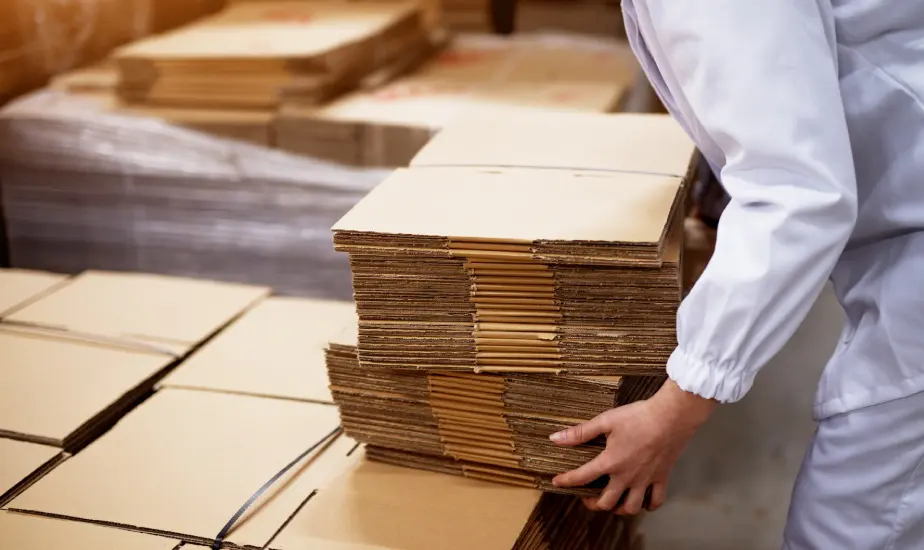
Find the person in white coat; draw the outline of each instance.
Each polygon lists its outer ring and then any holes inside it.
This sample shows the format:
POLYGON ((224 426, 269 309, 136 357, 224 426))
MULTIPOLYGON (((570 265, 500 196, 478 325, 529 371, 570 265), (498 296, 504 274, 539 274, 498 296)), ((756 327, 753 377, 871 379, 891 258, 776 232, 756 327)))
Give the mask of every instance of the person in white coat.
POLYGON ((592 508, 613 509, 625 489, 629 494, 617 512, 638 513, 647 487, 653 485, 652 508, 664 503, 666 478, 689 439, 719 403, 738 401, 750 389, 760 368, 778 352, 795 331, 830 277, 847 317, 840 342, 819 383, 814 413, 819 425, 795 485, 783 547, 790 549, 924 549, 924 262, 924 0, 622 0, 629 42, 666 107, 690 134, 732 197, 719 223, 714 257, 677 312, 678 346, 667 364, 668 383, 651 399, 607 412, 591 421, 551 437, 562 445, 573 445, 603 434, 608 438, 606 450, 588 464, 555 478, 560 486, 581 485, 607 473, 611 480, 601 496, 586 503, 592 508))

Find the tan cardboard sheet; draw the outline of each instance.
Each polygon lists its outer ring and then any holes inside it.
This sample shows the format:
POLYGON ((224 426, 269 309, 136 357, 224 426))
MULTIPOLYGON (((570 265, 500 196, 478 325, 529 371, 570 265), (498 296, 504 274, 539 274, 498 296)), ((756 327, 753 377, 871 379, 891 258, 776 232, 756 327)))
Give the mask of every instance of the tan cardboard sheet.
POLYGON ((179 541, 152 535, 128 532, 123 530, 80 522, 41 517, 9 512, 0 511, 0 548, 11 550, 62 550, 66 549, 81 550, 174 550, 179 541))
MULTIPOLYGON (((184 540, 208 545, 237 510, 268 480, 339 425, 335 407, 284 400, 164 388, 123 418, 116 426, 10 503, 9 508, 119 525, 137 530, 173 534, 184 540)), ((225 540, 234 544, 262 547, 312 491, 347 467, 352 459, 347 454, 355 444, 342 436, 310 456, 260 499, 225 540)))
POLYGON ((281 550, 320 548, 335 550, 432 550, 437 540, 440 550, 508 550, 513 547, 539 501, 541 492, 531 489, 505 486, 459 477, 394 466, 362 460, 339 478, 320 490, 294 518, 273 542, 272 546, 281 550))
POLYGON ((69 437, 86 423, 112 406, 121 398, 153 377, 174 360, 169 356, 113 348, 51 336, 18 333, 0 325, 0 434, 56 446, 65 446, 69 437))
POLYGON ((0 506, 4 501, 4 496, 15 487, 37 471, 58 457, 62 456, 60 450, 52 447, 30 443, 0 438, 0 506))
POLYGON ((269 292, 262 287, 147 274, 87 271, 48 295, 9 316, 11 321, 108 337, 120 337, 167 345, 180 355, 209 336, 269 292))
POLYGON ((326 372, 324 350, 330 339, 340 332, 343 326, 355 319, 355 308, 352 303, 335 301, 274 297, 261 302, 187 360, 162 382, 164 387, 182 387, 321 402, 332 403, 326 372))
POLYGON ((283 57, 304 58, 337 51, 346 48, 363 39, 380 33, 406 18, 419 8, 412 2, 381 3, 371 2, 313 2, 290 1, 284 2, 235 4, 220 13, 178 30, 138 41, 117 51, 117 57, 124 59, 139 57, 166 59, 193 59, 200 58, 229 59, 276 58, 283 57))
POLYGON ((614 108, 624 90, 630 86, 637 73, 635 61, 629 50, 615 47, 612 43, 525 36, 505 37, 460 35, 447 48, 418 70, 372 91, 355 92, 314 110, 303 109, 301 114, 317 120, 363 122, 437 129, 458 116, 477 114, 487 115, 512 109, 542 109, 572 111, 606 111, 614 108))
POLYGON ((66 279, 64 275, 28 270, 5 268, 0 268, 0 318, 11 312, 15 308, 20 307, 28 301, 46 292, 66 279))
POLYGON ((639 243, 659 243, 681 184, 680 178, 639 174, 576 173, 564 170, 448 168, 398 169, 340 220, 332 229, 342 231, 454 237, 460 239, 519 241, 561 240, 639 243))
POLYGON ((490 116, 480 116, 476 113, 459 119, 442 131, 421 150, 412 162, 412 166, 509 166, 634 172, 685 177, 696 147, 677 122, 667 115, 645 114, 545 113, 495 113, 490 116))

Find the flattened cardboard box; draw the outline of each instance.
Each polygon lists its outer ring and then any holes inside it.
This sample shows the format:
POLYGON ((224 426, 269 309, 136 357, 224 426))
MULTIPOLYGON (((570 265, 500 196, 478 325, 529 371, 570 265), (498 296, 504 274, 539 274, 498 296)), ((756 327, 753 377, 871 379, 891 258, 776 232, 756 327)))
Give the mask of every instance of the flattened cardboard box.
POLYGON ((116 426, 63 465, 70 467, 57 470, 10 502, 9 510, 62 517, 161 535, 208 546, 242 505, 265 483, 306 450, 321 441, 326 441, 257 501, 225 539, 229 547, 249 546, 263 547, 306 498, 328 479, 343 471, 357 455, 350 455, 356 444, 345 437, 328 438, 338 425, 336 409, 325 405, 198 391, 163 389, 124 417, 116 426))
POLYGON ((131 532, 114 528, 95 525, 79 522, 0 511, 0 548, 15 550, 48 550, 70 548, 77 550, 175 550, 180 541, 158 536, 131 532))
MULTIPOLYGON (((0 508, 10 500, 20 493, 41 477, 65 460, 68 455, 55 448, 37 444, 0 438, 0 508)), ((4 530, 0 529, 0 535, 4 530)))
POLYGON ((146 274, 87 271, 50 293, 7 316, 6 320, 16 324, 95 338, 148 345, 180 357, 214 333, 246 309, 268 294, 268 288, 237 284, 146 274))
POLYGON ((351 232, 383 235, 379 239, 387 243, 387 235, 411 235, 425 237, 442 237, 461 242, 504 242, 512 244, 561 241, 654 244, 662 240, 682 186, 680 178, 639 174, 579 172, 533 169, 483 170, 475 168, 441 168, 399 169, 369 194, 333 227, 335 233, 351 232))
POLYGON ((67 276, 43 272, 9 268, 0 268, 0 318, 7 316, 16 309, 41 296, 66 280, 67 276))
POLYGON ((153 386, 153 380, 174 362, 173 356, 146 351, 140 351, 69 339, 64 335, 33 334, 0 323, 0 378, 4 381, 0 386, 0 436, 61 447, 73 451, 105 425, 119 417, 153 386))
POLYGON ((679 124, 668 115, 634 114, 544 113, 540 114, 508 113, 499 118, 474 115, 457 121, 440 132, 411 162, 413 167, 453 166, 551 168, 585 171, 622 172, 688 178, 695 165, 695 146, 679 124))
POLYGON ((355 322, 355 306, 346 302, 292 298, 273 297, 265 300, 246 313, 172 372, 161 384, 165 387, 180 387, 328 403, 332 403, 325 365, 324 350, 329 340, 351 321, 355 322))

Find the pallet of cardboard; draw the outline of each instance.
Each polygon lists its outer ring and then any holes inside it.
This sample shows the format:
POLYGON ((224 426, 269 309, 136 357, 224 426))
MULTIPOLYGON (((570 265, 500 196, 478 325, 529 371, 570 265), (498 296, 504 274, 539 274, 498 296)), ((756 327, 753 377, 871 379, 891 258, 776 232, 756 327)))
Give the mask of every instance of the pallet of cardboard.
POLYGON ((329 341, 350 321, 355 322, 355 309, 352 303, 287 297, 271 297, 261 302, 186 360, 160 383, 160 387, 193 389, 324 403, 333 403, 325 366, 325 350, 329 341))
MULTIPOLYGON (((138 274, 88 272, 66 280, 0 318, 0 397, 0 437, 51 445, 74 451, 92 440, 150 392, 156 382, 187 354, 267 294, 267 288, 138 274)), ((51 276, 46 282, 59 280, 51 276)))
POLYGON ((469 548, 472 542, 487 548, 597 548, 598 537, 614 547, 629 538, 626 522, 609 515, 596 516, 583 509, 578 501, 561 496, 543 497, 539 491, 421 472, 366 461, 356 442, 339 435, 336 409, 320 404, 201 391, 163 389, 129 414, 110 431, 13 500, 7 508, 13 512, 88 523, 211 546, 230 518, 266 483, 307 450, 312 450, 260 495, 219 542, 226 548, 255 547, 288 550, 310 547, 360 548, 367 544, 382 548, 469 548), (450 526, 468 538, 445 537, 441 529, 450 526))

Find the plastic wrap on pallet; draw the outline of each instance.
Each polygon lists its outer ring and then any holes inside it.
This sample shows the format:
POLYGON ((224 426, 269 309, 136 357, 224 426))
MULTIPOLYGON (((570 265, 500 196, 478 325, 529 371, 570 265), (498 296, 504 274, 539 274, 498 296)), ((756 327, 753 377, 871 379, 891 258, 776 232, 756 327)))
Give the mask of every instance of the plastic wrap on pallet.
POLYGON ((100 59, 116 46, 147 35, 172 28, 219 9, 225 0, 1 0, 0 5, 0 102, 42 85, 49 77, 62 71, 100 59))
POLYGON ((160 120, 115 114, 100 107, 94 99, 55 91, 42 91, 17 100, 0 112, 0 180, 12 266, 72 273, 93 268, 174 274, 269 285, 286 294, 349 298, 351 285, 346 257, 333 251, 330 226, 385 176, 387 171, 350 168, 232 140, 223 139, 171 125, 160 120))

